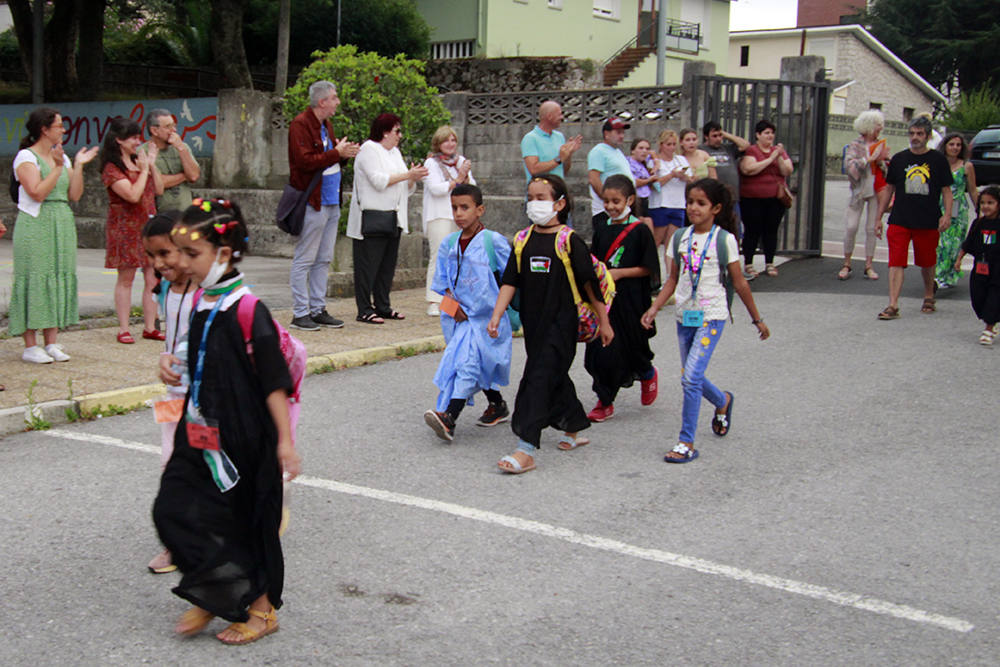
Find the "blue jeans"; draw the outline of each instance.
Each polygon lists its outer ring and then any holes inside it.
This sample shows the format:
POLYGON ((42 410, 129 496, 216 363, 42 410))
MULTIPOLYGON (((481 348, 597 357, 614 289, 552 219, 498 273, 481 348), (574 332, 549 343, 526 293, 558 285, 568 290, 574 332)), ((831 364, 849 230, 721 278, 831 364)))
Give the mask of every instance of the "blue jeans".
POLYGON ((680 442, 694 444, 699 415, 701 399, 705 398, 717 408, 725 407, 727 396, 710 382, 705 376, 707 366, 724 327, 725 320, 706 321, 701 327, 687 327, 677 322, 677 332, 682 368, 681 382, 683 390, 682 425, 679 437, 680 442))
POLYGON ((306 205, 303 227, 295 247, 290 274, 290 284, 293 300, 293 317, 297 318, 316 314, 326 308, 326 294, 330 265, 333 258, 340 216, 340 207, 335 205, 322 205, 320 210, 316 211, 311 205, 306 205))

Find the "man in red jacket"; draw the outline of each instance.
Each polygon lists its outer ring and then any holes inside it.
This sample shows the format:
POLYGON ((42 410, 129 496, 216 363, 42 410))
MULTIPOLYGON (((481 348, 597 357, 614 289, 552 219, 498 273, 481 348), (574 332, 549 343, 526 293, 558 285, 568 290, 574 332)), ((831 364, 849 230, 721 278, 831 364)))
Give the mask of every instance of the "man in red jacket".
POLYGON ((329 119, 336 111, 340 103, 334 83, 320 79, 309 87, 310 107, 298 115, 290 124, 288 146, 290 175, 288 180, 294 188, 305 191, 316 173, 323 170, 317 185, 310 194, 302 229, 295 248, 290 274, 290 285, 293 298, 293 317, 290 327, 302 330, 317 330, 322 326, 341 328, 344 322, 326 312, 326 296, 329 268, 333 258, 340 217, 342 164, 358 153, 359 145, 344 138, 336 139, 329 119))

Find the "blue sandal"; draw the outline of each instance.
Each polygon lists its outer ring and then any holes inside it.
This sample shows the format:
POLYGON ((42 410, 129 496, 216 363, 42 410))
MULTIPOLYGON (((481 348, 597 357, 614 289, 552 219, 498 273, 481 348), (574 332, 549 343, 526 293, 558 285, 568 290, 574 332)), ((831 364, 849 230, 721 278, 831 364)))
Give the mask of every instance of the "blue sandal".
POLYGON ((679 442, 671 451, 671 453, 681 454, 683 458, 676 458, 668 455, 664 457, 664 461, 670 463, 678 463, 676 464, 686 463, 699 457, 699 452, 695 449, 683 443, 679 442))

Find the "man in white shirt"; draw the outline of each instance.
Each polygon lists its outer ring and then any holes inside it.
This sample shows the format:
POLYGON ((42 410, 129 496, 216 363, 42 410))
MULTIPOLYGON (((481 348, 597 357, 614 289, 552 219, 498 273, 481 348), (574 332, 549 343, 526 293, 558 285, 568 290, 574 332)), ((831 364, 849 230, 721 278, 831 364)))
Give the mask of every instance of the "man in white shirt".
POLYGON ((602 196, 603 183, 610 175, 621 174, 634 181, 627 158, 622 152, 620 148, 624 140, 624 131, 630 128, 629 124, 616 117, 612 117, 605 121, 603 128, 603 141, 588 152, 588 178, 592 203, 592 215, 596 217, 604 213, 604 206, 602 196))

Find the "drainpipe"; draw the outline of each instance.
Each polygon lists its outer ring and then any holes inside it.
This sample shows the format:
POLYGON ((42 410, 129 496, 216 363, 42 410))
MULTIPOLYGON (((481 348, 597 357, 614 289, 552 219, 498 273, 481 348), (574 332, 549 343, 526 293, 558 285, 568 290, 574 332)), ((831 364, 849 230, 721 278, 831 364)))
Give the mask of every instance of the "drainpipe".
POLYGON ((657 13, 656 42, 657 61, 656 72, 656 84, 659 88, 664 85, 665 77, 665 66, 666 48, 665 44, 667 0, 659 0, 657 13))

